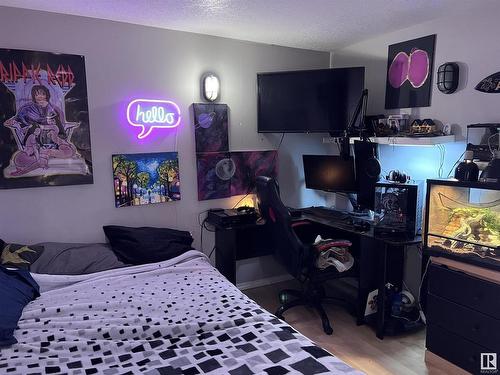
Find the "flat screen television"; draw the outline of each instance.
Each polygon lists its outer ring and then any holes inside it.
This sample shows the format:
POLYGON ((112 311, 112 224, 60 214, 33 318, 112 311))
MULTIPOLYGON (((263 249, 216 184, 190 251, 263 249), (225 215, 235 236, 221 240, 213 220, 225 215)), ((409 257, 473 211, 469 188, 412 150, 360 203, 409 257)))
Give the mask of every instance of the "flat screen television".
POLYGON ((345 129, 355 109, 364 88, 364 67, 354 67, 350 68, 343 68, 297 71, 266 73, 257 74, 258 92, 258 132, 265 133, 301 133, 305 132, 318 133, 329 133, 333 135, 341 135, 345 129))

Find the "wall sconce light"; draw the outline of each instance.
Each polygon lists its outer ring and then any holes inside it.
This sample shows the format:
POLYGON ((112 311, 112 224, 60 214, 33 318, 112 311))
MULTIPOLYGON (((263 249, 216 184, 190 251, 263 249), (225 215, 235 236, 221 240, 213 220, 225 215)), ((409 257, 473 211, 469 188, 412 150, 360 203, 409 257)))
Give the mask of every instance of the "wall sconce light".
POLYGON ((458 87, 459 79, 459 64, 452 62, 448 62, 439 66, 437 74, 437 86, 440 91, 446 94, 450 94, 455 92, 458 87))
POLYGON ((201 84, 202 88, 202 95, 205 100, 212 102, 216 101, 220 95, 220 82, 218 76, 213 73, 207 73, 202 76, 202 80, 201 84))

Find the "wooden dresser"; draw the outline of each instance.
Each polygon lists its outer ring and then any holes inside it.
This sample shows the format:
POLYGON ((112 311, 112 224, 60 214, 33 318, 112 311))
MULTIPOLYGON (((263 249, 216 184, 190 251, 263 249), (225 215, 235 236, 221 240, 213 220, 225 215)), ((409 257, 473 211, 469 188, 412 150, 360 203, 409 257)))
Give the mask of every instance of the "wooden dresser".
POLYGON ((447 361, 473 374, 498 373, 493 370, 484 370, 493 366, 492 362, 493 355, 482 355, 482 353, 496 353, 496 367, 500 370, 499 362, 500 358, 500 272, 440 257, 431 257, 428 269, 427 309, 426 313, 427 323, 427 331, 426 344, 427 350, 426 359, 433 362, 442 360, 445 367, 447 361))

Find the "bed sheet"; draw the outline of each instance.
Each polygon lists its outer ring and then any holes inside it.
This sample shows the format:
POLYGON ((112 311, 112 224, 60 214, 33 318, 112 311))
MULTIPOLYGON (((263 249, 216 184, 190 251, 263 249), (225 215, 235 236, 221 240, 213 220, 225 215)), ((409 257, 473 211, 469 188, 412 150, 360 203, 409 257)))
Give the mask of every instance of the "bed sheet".
POLYGON ((0 352, 0 373, 19 374, 138 374, 228 374, 235 375, 258 374, 361 374, 310 341, 287 324, 266 311, 231 284, 210 264, 206 256, 197 251, 190 251, 178 257, 164 262, 117 269, 79 276, 33 275, 41 288, 41 297, 31 303, 25 308, 15 335, 19 343, 0 352))

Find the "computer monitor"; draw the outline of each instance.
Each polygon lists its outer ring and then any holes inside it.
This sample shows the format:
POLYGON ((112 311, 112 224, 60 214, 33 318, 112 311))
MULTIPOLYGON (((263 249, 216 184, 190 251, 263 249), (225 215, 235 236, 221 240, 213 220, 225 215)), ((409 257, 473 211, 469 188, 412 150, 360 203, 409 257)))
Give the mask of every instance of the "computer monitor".
POLYGON ((331 192, 339 192, 352 193, 357 191, 357 187, 355 173, 354 159, 350 157, 346 159, 335 155, 303 155, 303 159, 305 182, 306 188, 326 191, 331 192))

